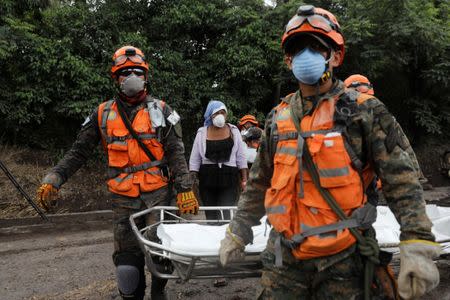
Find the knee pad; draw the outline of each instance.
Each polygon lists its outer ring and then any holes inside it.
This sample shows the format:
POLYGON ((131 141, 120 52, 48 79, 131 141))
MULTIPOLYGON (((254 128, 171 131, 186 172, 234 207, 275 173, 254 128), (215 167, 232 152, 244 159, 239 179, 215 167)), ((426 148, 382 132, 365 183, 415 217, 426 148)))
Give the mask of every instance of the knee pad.
POLYGON ((121 253, 115 257, 116 271, 117 282, 119 291, 123 299, 143 299, 145 292, 145 273, 144 268, 145 262, 143 257, 139 257, 135 255, 127 253, 121 253))
POLYGON ((139 285, 141 275, 139 270, 136 266, 128 265, 120 265, 116 267, 116 272, 118 287, 119 290, 123 296, 128 295, 134 295, 139 285))

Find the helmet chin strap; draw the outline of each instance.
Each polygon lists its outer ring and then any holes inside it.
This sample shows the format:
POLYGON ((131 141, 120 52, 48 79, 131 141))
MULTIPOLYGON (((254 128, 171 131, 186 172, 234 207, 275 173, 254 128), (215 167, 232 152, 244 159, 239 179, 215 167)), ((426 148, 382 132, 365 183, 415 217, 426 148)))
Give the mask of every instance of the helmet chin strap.
POLYGON ((325 83, 327 81, 332 77, 332 75, 331 71, 327 70, 322 74, 322 75, 320 79, 319 78, 319 83, 320 85, 325 83))
POLYGON ((329 63, 334 54, 334 50, 331 49, 330 56, 326 61, 326 65, 325 63, 326 68, 320 79, 318 83, 321 85, 328 81, 332 77, 332 73, 329 69, 329 63))
POLYGON ((332 78, 332 73, 329 69, 329 63, 334 53, 334 52, 331 48, 330 57, 326 60, 325 65, 326 67, 324 72, 321 77, 316 84, 316 91, 314 97, 314 101, 315 105, 316 105, 319 99, 320 86, 324 84, 330 79, 332 78))

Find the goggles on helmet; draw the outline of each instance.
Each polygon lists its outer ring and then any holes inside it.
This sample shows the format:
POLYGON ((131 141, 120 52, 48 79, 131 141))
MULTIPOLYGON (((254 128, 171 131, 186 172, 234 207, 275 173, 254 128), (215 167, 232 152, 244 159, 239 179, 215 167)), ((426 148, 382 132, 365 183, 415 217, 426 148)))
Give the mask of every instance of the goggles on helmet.
POLYGON ((349 88, 353 88, 357 90, 357 91, 362 93, 366 93, 370 90, 374 88, 373 87, 371 84, 360 82, 354 81, 356 82, 352 82, 348 87, 349 88))
POLYGON ((127 68, 119 71, 118 74, 120 76, 126 76, 124 77, 131 75, 131 74, 135 74, 137 76, 145 76, 145 72, 146 73, 143 69, 133 68, 127 68))
POLYGON ((140 64, 146 61, 145 60, 141 55, 137 54, 131 56, 124 54, 126 55, 121 55, 117 57, 114 61, 114 66, 119 66, 125 64, 126 61, 129 60, 134 63, 139 64, 140 64))
POLYGON ((312 6, 308 5, 304 5, 299 8, 296 16, 293 17, 286 26, 285 34, 300 27, 303 23, 308 22, 313 28, 320 29, 326 32, 334 31, 341 32, 338 26, 325 17, 321 15, 314 13, 312 6))

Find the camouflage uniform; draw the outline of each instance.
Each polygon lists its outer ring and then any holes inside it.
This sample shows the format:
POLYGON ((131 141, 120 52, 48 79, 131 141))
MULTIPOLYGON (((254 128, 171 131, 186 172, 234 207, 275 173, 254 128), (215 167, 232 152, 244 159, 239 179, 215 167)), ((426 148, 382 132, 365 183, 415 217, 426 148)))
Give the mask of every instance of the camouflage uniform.
MULTIPOLYGON (((143 274, 145 259, 130 225, 129 216, 148 207, 160 205, 170 205, 175 195, 171 184, 154 191, 143 193, 137 198, 128 197, 111 193, 112 206, 113 212, 114 251, 113 258, 115 265, 121 264, 125 257, 134 257, 135 263, 143 274)), ((45 180, 50 181, 58 188, 85 163, 101 140, 101 131, 98 125, 98 107, 85 121, 72 147, 52 170, 45 180)), ((191 190, 192 186, 184 154, 184 145, 181 138, 181 126, 179 121, 174 127, 168 121, 166 127, 157 129, 157 134, 160 138, 172 177, 174 181, 173 186, 177 193, 191 190)), ((146 102, 132 106, 125 103, 125 109, 131 123, 140 110, 145 108, 146 102)), ((155 223, 157 218, 151 214, 147 220, 137 220, 138 226, 155 223)), ((171 114, 172 110, 166 103, 163 113, 166 118, 171 114)), ((156 233, 152 232, 150 239, 156 240, 156 233)), ((145 285, 145 276, 141 276, 141 284, 145 285)), ((165 285, 165 282, 159 284, 165 285)))
POLYGON ((402 137, 403 142, 402 140, 403 146, 404 144, 406 148, 405 151, 407 152, 411 159, 411 161, 415 170, 416 170, 419 181, 422 185, 423 186, 427 183, 429 187, 429 183, 428 180, 423 173, 415 153, 408 139, 401 128, 399 128, 400 133, 402 137))
MULTIPOLYGON (((434 241, 434 237, 431 232, 431 224, 425 212, 425 205, 422 195, 422 190, 411 158, 405 150, 407 147, 404 135, 395 119, 387 110, 383 103, 374 97, 358 106, 358 113, 353 116, 347 128, 349 142, 358 158, 363 162, 371 162, 383 185, 383 192, 388 204, 401 226, 401 240, 418 239, 434 241)), ((274 264, 274 241, 278 234, 272 229, 266 250, 261 255, 264 266, 262 281, 261 299, 306 299, 313 298, 348 299, 361 296, 363 292, 363 269, 360 263, 360 256, 353 246, 335 255, 302 261, 295 259, 288 248, 282 246, 283 268, 277 268, 274 264)), ((273 162, 276 128, 273 118, 276 110, 272 110, 267 117, 264 134, 256 160, 251 170, 247 187, 240 198, 236 215, 230 225, 231 231, 244 239, 245 243, 251 243, 253 239, 251 227, 258 224, 261 217, 265 214, 264 201, 266 191, 270 186, 274 167, 273 162)), ((312 99, 301 99, 298 92, 282 99, 288 103, 294 103, 299 115, 311 114, 314 108, 312 99)), ((319 96, 318 101, 332 97, 344 91, 344 84, 337 80, 328 93, 319 96)), ((348 97, 352 97, 351 93, 347 93, 348 97)))

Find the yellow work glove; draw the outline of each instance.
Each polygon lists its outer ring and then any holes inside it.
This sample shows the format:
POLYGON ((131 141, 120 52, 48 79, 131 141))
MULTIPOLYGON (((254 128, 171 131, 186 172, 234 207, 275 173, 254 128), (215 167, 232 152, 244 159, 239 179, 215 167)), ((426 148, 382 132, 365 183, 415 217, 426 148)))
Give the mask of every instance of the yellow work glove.
POLYGON ((420 240, 408 240, 400 242, 400 272, 398 276, 398 288, 400 296, 404 299, 415 299, 420 297, 437 286, 439 283, 439 273, 438 269, 432 259, 439 256, 441 248, 439 244, 430 241, 420 240))
POLYGON ((177 205, 179 209, 180 213, 184 214, 188 213, 192 214, 196 214, 198 213, 199 205, 196 197, 192 190, 190 190, 190 191, 178 193, 177 198, 177 205))
POLYGON ((56 189, 53 185, 45 183, 40 186, 37 191, 37 201, 38 205, 44 209, 45 211, 49 211, 51 207, 55 207, 58 194, 58 189, 56 189))
POLYGON ((230 227, 227 227, 225 238, 221 242, 219 252, 220 264, 224 267, 229 263, 235 261, 243 260, 245 256, 245 244, 243 239, 237 235, 231 232, 230 227))

